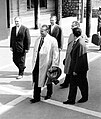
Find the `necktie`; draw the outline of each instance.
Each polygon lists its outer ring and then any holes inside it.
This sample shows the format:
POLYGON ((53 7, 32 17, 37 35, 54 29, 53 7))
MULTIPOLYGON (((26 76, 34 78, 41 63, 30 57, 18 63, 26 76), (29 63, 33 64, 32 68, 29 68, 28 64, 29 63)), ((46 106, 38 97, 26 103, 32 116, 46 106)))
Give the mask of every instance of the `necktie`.
POLYGON ((76 41, 73 42, 73 48, 76 43, 76 41))
POLYGON ((16 36, 17 36, 19 29, 19 27, 16 27, 16 36))
POLYGON ((76 44, 76 42, 75 40, 73 44, 76 44))
POLYGON ((44 42, 44 38, 42 36, 40 41, 39 48, 39 52, 44 42))

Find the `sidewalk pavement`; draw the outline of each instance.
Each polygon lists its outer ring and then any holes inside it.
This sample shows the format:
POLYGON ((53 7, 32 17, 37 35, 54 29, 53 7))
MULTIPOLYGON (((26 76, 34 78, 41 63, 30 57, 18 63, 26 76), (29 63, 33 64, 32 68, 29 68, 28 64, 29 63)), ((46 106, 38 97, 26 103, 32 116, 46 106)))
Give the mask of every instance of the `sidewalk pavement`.
MULTIPOLYGON (((101 74, 98 66, 100 65, 101 60, 99 59, 93 63, 89 74, 88 77, 90 84, 90 88, 91 92, 89 101, 83 105, 76 104, 76 106, 72 106, 64 105, 63 106, 62 101, 65 101, 67 94, 68 90, 59 90, 59 85, 54 88, 54 93, 51 100, 45 102, 44 100, 43 102, 33 105, 29 105, 29 97, 31 97, 33 93, 32 90, 31 83, 32 79, 31 72, 31 63, 33 47, 32 47, 34 42, 36 38, 39 34, 39 29, 34 31, 32 23, 33 22, 26 21, 29 20, 31 21, 31 18, 25 18, 26 22, 22 22, 30 29, 31 38, 32 42, 31 43, 31 47, 29 52, 27 55, 26 68, 24 78, 20 80, 16 80, 15 78, 17 75, 17 69, 13 63, 12 60, 12 53, 9 48, 9 38, 4 40, 0 41, 0 89, 1 93, 0 100, 1 100, 0 105, 0 118, 5 119, 11 118, 16 119, 31 119, 33 118, 38 119, 42 119, 42 118, 46 119, 47 117, 50 119, 58 119, 67 118, 72 119, 77 118, 75 119, 81 118, 98 119, 96 118, 101 116, 101 114, 97 113, 97 116, 98 117, 95 117, 96 113, 92 112, 92 110, 94 110, 100 112, 101 109, 99 103, 100 105, 100 91, 101 93, 100 84, 100 74, 101 74), (96 83, 95 79, 97 79, 96 83), (98 65, 95 64, 99 63, 98 64, 98 65), (86 109, 91 109, 89 110, 86 109), (91 116, 93 115, 94 117, 91 116)), ((67 45, 68 35, 70 34, 71 30, 71 22, 77 19, 75 18, 63 18, 62 21, 61 25, 63 29, 63 34, 65 37, 64 48, 62 52, 61 50, 60 66, 63 71, 63 63, 62 63, 65 56, 66 47, 67 45)), ((98 46, 96 46, 90 42, 88 44, 87 42, 88 52, 88 59, 94 60, 94 58, 97 58, 101 56, 100 52, 98 50, 98 46)), ((92 31, 96 33, 96 24, 97 19, 92 19, 93 22, 92 31)), ((84 32, 85 30, 85 21, 81 26, 83 30, 84 32)), ((62 78, 66 75, 63 73, 60 83, 65 79, 62 78)), ((42 92, 43 95, 45 95, 45 88, 42 92)), ((44 16, 44 22, 47 21, 47 17, 45 18, 44 16)), ((78 98, 79 99, 80 98, 80 94, 79 93, 78 98)))

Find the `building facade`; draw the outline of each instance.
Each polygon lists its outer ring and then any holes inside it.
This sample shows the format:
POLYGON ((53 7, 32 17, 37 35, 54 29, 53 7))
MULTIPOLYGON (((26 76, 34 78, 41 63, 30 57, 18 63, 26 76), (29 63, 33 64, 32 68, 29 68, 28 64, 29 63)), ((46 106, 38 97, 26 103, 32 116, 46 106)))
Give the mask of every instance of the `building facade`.
MULTIPOLYGON (((34 10, 34 1, 36 0, 0 0, 0 17, 1 15, 0 22, 0 40, 8 38, 9 33, 11 25, 14 21, 13 20, 15 16, 19 16, 32 15, 32 14, 34 10)), ((84 6, 86 6, 86 0, 38 0, 40 4, 39 5, 40 10, 40 14, 45 14, 50 13, 48 14, 53 14, 57 11, 55 10, 58 9, 62 7, 62 15, 60 16, 64 17, 76 16, 79 14, 80 14, 81 5, 82 1, 84 2, 84 6), (61 2, 62 4, 58 8, 57 1, 61 2)), ((93 0, 92 3, 92 8, 97 8, 97 10, 100 6, 101 8, 101 0, 93 0)), ((97 14, 97 12, 94 13, 97 14)))
MULTIPOLYGON (((33 14, 34 6, 34 0, 0 0, 0 17, 1 15, 0 22, 0 40, 7 39, 9 34, 10 28, 14 21, 14 17, 17 16, 33 15, 32 12, 33 14)), ((39 0, 40 13, 42 14, 46 14, 48 13, 53 14, 55 11, 55 1, 53 0, 39 0)))
MULTIPOLYGON (((3 37, 0 37, 0 40, 7 38, 8 38, 9 33, 11 25, 12 23, 13 25, 14 19, 15 16, 19 16, 32 15, 32 14, 34 10, 34 1, 36 0, 0 0, 0 14, 1 18, 0 21, 1 19, 0 26, 0 35, 3 37)), ((77 5, 76 7, 75 5, 76 5, 76 2, 74 2, 70 0, 71 1, 67 0, 61 0, 63 1, 59 0, 39 0, 40 15, 41 14, 47 14, 47 13, 51 14, 55 14, 56 11, 57 13, 56 9, 60 10, 59 9, 61 8, 65 9, 62 11, 62 15, 60 16, 67 16, 65 17, 69 16, 64 14, 67 13, 68 9, 66 9, 71 6, 68 5, 73 4, 73 6, 75 6, 75 7, 72 8, 74 9, 70 9, 70 7, 69 9, 69 13, 72 13, 78 9, 77 5), (59 8, 57 4, 58 2, 59 1, 59 5, 61 1, 61 4, 59 8), (67 6, 65 5, 68 4, 67 6), (66 6, 65 8, 63 7, 66 6)), ((74 0, 74 1, 78 1, 79 0, 74 0)), ((58 12, 60 15, 60 11, 58 12)))

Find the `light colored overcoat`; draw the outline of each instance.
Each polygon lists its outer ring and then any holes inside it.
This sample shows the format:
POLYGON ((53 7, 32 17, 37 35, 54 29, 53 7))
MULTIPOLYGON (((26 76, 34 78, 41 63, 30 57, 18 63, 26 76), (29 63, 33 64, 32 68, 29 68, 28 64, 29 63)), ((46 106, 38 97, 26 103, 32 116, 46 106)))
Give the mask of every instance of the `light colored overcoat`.
MULTIPOLYGON (((39 74, 38 87, 43 87, 46 81, 46 75, 48 68, 50 68, 52 66, 58 66, 59 64, 59 54, 57 40, 53 37, 48 34, 47 34, 45 38, 44 37, 44 42, 39 52, 39 74)), ((36 39, 34 46, 33 53, 32 66, 32 70, 34 69, 36 61, 38 50, 39 45, 41 37, 38 37, 40 38, 36 39)))
MULTIPOLYGON (((66 74, 68 74, 70 66, 71 59, 71 55, 70 54, 72 50, 73 44, 75 39, 73 33, 71 33, 69 37, 68 42, 66 53, 65 61, 64 72, 66 74)), ((87 38, 86 35, 82 34, 81 36, 83 40, 84 39, 85 42, 87 42, 87 38)))
POLYGON ((71 52, 74 41, 74 37, 73 33, 71 33, 68 40, 68 44, 66 52, 65 62, 64 71, 65 74, 68 74, 71 60, 70 52, 71 52))

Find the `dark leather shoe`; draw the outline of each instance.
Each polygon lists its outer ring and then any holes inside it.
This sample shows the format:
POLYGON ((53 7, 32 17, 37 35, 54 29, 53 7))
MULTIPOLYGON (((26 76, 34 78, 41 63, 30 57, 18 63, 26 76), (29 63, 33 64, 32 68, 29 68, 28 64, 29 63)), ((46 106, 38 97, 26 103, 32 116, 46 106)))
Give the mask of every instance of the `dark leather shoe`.
POLYGON ((40 101, 40 99, 36 100, 35 99, 31 99, 30 102, 31 103, 35 103, 40 101))
POLYGON ((47 97, 46 95, 44 99, 46 100, 51 98, 51 96, 47 95, 47 97))
POLYGON ((61 85, 60 83, 61 89, 66 88, 70 85, 67 85, 63 83, 61 85))
POLYGON ((79 103, 83 103, 89 100, 87 99, 81 98, 81 99, 76 102, 79 103))
POLYGON ((75 104, 75 101, 68 100, 62 103, 65 104, 73 104, 71 105, 75 104))

